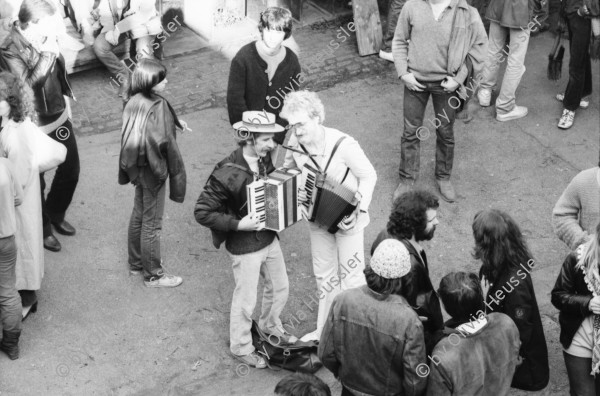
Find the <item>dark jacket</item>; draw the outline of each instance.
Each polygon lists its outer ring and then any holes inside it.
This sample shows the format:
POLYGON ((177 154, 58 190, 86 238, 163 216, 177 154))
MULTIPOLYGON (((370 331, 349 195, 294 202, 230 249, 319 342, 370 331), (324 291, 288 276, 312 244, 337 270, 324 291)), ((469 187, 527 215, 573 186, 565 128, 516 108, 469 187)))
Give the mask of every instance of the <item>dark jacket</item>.
POLYGON ((0 48, 0 68, 14 74, 32 88, 34 95, 34 107, 40 118, 39 125, 45 125, 57 119, 66 109, 66 103, 63 95, 74 98, 72 90, 68 82, 64 59, 61 54, 57 57, 53 52, 39 52, 25 39, 14 25, 11 31, 0 48))
POLYGON ((560 341, 565 350, 571 345, 572 339, 586 317, 592 314, 589 308, 589 304, 594 295, 590 292, 584 279, 584 274, 582 270, 576 268, 577 260, 576 253, 572 253, 567 256, 564 262, 551 294, 551 302, 560 312, 559 316, 560 332, 560 341))
MULTIPOLYGON (((428 265, 425 255, 421 255, 410 242, 404 239, 399 239, 406 247, 410 254, 411 258, 411 272, 407 275, 410 280, 410 289, 406 294, 408 303, 410 304, 419 316, 426 317, 428 321, 424 322, 425 338, 428 345, 429 352, 437 342, 437 338, 434 342, 433 336, 436 332, 443 329, 443 317, 439 300, 429 276, 428 265)), ((373 243, 371 250, 371 256, 376 248, 384 239, 393 238, 386 230, 381 232, 373 243)))
MULTIPOLYGON (((287 122, 279 117, 285 95, 289 92, 295 90, 299 87, 301 78, 301 68, 296 54, 287 47, 285 59, 279 64, 271 81, 268 81, 267 64, 260 56, 256 48, 256 40, 240 48, 231 63, 227 92, 227 106, 229 114, 230 123, 233 124, 242 120, 243 111, 266 111, 276 115, 276 121, 279 125, 286 126, 287 122)), ((281 145, 286 134, 276 134, 274 140, 281 145)))
POLYGON ((353 394, 361 396, 373 395, 382 396, 421 396, 426 388, 427 378, 421 375, 426 359, 422 325, 418 317, 403 297, 396 295, 385 296, 374 292, 365 286, 344 291, 335 297, 325 323, 318 349, 318 355, 323 363, 353 394))
POLYGON ((517 29, 521 28, 526 29, 528 25, 532 20, 533 15, 534 3, 541 0, 491 0, 486 11, 486 18, 489 20, 497 23, 504 27, 517 29))
POLYGON ((510 266, 503 272, 489 289, 486 299, 486 312, 500 312, 509 316, 515 323, 519 330, 521 343, 520 354, 522 362, 517 368, 511 386, 520 389, 530 391, 537 391, 546 387, 549 381, 548 353, 541 319, 530 273, 531 269, 528 264, 522 264, 518 267, 510 266))
POLYGON ((140 183, 151 190, 156 194, 169 177, 170 199, 180 203, 184 201, 186 190, 186 174, 184 164, 176 140, 176 126, 181 126, 173 110, 166 99, 158 95, 147 97, 139 93, 130 99, 124 109, 120 157, 119 162, 119 184, 140 183))
POLYGON ((465 395, 474 396, 507 396, 510 390, 511 381, 517 365, 520 343, 518 330, 515 324, 507 315, 500 313, 491 313, 487 318, 487 324, 481 329, 473 333, 455 329, 464 322, 447 323, 448 327, 444 331, 445 336, 435 347, 430 357, 430 373, 428 377, 427 396, 461 396, 465 395))
MULTIPOLYGON (((248 214, 246 186, 254 181, 254 175, 243 156, 243 148, 240 147, 216 165, 196 203, 194 214, 197 222, 206 227, 211 229, 214 246, 218 249, 226 241, 226 248, 231 254, 240 255, 255 252, 271 244, 278 233, 269 230, 253 231, 238 231, 238 225, 241 219, 248 214)), ((270 154, 263 158, 267 174, 271 173, 275 169, 271 161, 270 154)))

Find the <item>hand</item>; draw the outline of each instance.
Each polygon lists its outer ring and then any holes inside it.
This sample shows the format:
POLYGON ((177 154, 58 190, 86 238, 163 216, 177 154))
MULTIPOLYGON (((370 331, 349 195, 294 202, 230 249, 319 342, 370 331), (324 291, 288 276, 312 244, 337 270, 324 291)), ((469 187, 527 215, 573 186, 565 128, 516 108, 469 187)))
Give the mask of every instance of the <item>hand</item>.
POLYGON ((459 87, 459 83, 453 78, 449 76, 448 76, 442 81, 441 85, 443 89, 444 88, 446 92, 453 92, 459 87))
POLYGON ((129 10, 123 14, 123 17, 126 17, 136 13, 136 10, 135 9, 131 9, 129 10))
POLYGON ((583 256, 584 250, 584 244, 582 244, 578 246, 576 250, 576 256, 578 261, 580 261, 583 256))
POLYGON ((185 121, 181 120, 179 120, 179 122, 181 125, 182 126, 181 131, 183 134, 186 131, 190 131, 190 132, 194 131, 192 129, 188 127, 188 125, 185 121))
POLYGON ((90 12, 91 17, 96 21, 100 18, 100 12, 98 8, 96 9, 94 9, 91 11, 90 12))
POLYGON ((409 90, 418 92, 422 92, 425 87, 425 86, 419 83, 411 72, 407 74, 403 75, 401 78, 404 83, 409 90))
POLYGON ((265 227, 259 222, 258 217, 253 213, 249 213, 248 215, 241 219, 238 225, 238 231, 258 231, 265 227))
POLYGON ((489 292, 490 285, 486 278, 483 275, 480 281, 484 299, 487 298, 488 290, 489 292))
POLYGON ((424 323, 428 321, 428 318, 424 316, 418 316, 419 320, 423 323, 424 323))
POLYGON ((120 33, 116 27, 115 28, 115 29, 111 31, 106 32, 105 37, 106 41, 113 45, 118 46, 120 33))
POLYGON ((589 16, 590 12, 586 5, 583 5, 583 7, 581 7, 577 10, 577 14, 581 17, 589 16))
POLYGON ((353 228, 356 224, 357 223, 359 210, 358 211, 358 207, 353 213, 346 217, 339 223, 338 222, 338 227, 342 230, 349 230, 353 228))
POLYGON ((50 36, 45 38, 47 39, 40 45, 39 50, 41 52, 51 52, 57 55, 58 56, 60 52, 60 51, 57 40, 55 36, 50 36))
POLYGON ((594 296, 590 301, 588 306, 589 310, 595 314, 600 314, 600 296, 594 296))
POLYGON ((307 197, 306 190, 304 187, 300 187, 299 189, 298 187, 298 202, 302 204, 302 203, 306 202, 308 198, 307 197))

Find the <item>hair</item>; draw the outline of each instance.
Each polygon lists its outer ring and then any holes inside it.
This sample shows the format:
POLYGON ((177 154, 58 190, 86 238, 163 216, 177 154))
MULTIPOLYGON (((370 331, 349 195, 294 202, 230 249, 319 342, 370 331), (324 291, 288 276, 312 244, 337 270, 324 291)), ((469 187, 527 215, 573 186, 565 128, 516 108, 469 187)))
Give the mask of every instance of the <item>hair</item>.
POLYGON ((16 122, 22 122, 27 117, 35 115, 32 102, 33 94, 30 87, 13 74, 8 72, 0 72, 0 101, 4 100, 9 104, 10 108, 9 118, 16 122))
POLYGON ((412 294, 411 279, 411 274, 410 272, 400 278, 391 279, 385 278, 375 273, 369 265, 364 268, 364 273, 367 285, 373 292, 387 296, 394 294, 403 296, 405 297, 412 294))
POLYGON ((495 282, 502 273, 510 267, 519 267, 520 264, 525 264, 532 259, 532 255, 529 250, 520 229, 514 220, 505 212, 495 209, 489 209, 476 213, 472 226, 475 243, 473 257, 482 261, 482 266, 480 272, 480 276, 484 276, 490 282, 495 282))
POLYGON ((475 273, 457 272, 451 272, 442 278, 438 291, 440 297, 446 311, 453 319, 462 320, 469 319, 470 316, 474 316, 480 311, 484 311, 484 297, 479 278, 475 273))
POLYGON ((578 268, 582 268, 586 270, 598 267, 600 260, 600 223, 598 223, 595 234, 592 237, 584 246, 584 251, 581 258, 578 262, 576 266, 578 268))
POLYGON ((424 232, 427 226, 427 217, 426 212, 430 209, 436 210, 439 206, 439 201, 437 197, 428 191, 422 190, 412 190, 401 195, 394 201, 387 225, 387 232, 397 239, 409 239, 413 236, 424 232))
POLYGON ((166 78, 167 70, 165 66, 155 59, 141 59, 137 65, 131 76, 131 83, 128 96, 131 97, 139 93, 141 93, 146 96, 151 97, 152 89, 166 78))
POLYGON ((51 3, 45 0, 24 0, 21 5, 19 10, 18 17, 21 29, 27 29, 29 23, 32 22, 36 23, 42 18, 47 16, 51 16, 55 14, 56 10, 55 6, 51 3))
POLYGON ((264 29, 283 31, 285 34, 284 39, 288 39, 292 34, 292 13, 287 9, 279 7, 269 7, 261 13, 258 28, 262 36, 262 34, 264 29))
POLYGON ((311 374, 296 372, 298 373, 291 374, 283 378, 276 386, 274 391, 276 395, 287 396, 331 396, 331 391, 328 385, 319 378, 311 374))
POLYGON ((325 119, 325 110, 322 102, 316 93, 305 90, 301 90, 299 91, 295 91, 288 93, 285 97, 284 103, 280 113, 280 117, 285 118, 292 113, 303 111, 307 113, 310 118, 319 118, 321 125, 325 119))

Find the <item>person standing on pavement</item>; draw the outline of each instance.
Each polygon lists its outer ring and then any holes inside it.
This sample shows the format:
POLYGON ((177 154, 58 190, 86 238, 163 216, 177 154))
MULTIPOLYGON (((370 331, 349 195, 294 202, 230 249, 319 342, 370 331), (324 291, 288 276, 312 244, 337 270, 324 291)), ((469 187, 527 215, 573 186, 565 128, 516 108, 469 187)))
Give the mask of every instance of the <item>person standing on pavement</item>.
POLYGON ((438 198, 430 192, 422 190, 416 190, 405 193, 397 198, 393 205, 387 225, 387 230, 381 231, 372 245, 371 250, 372 256, 383 239, 394 238, 402 242, 410 252, 411 268, 409 280, 411 287, 404 292, 408 303, 423 320, 424 336, 428 354, 430 354, 440 336, 440 332, 443 328, 443 317, 439 300, 429 276, 429 265, 425 251, 421 243, 432 239, 439 222, 437 215, 439 204, 438 198))
POLYGON ((598 223, 589 241, 585 243, 581 253, 571 252, 564 261, 551 294, 551 302, 559 310, 560 342, 563 347, 563 355, 568 376, 571 395, 594 396, 600 394, 600 334, 597 327, 600 313, 600 277, 598 271, 600 252, 600 223, 598 223))
POLYGON ((128 259, 130 275, 143 274, 146 287, 177 287, 183 282, 181 277, 165 273, 161 256, 160 241, 166 194, 166 180, 169 179, 169 198, 175 202, 183 203, 186 191, 186 174, 184 164, 176 140, 176 129, 186 130, 187 126, 184 122, 179 120, 169 102, 160 95, 165 89, 167 83, 165 66, 153 59, 142 59, 132 74, 132 81, 128 95, 130 99, 124 108, 118 182, 122 185, 130 183, 135 185, 134 205, 128 228, 128 259))
POLYGON ((41 284, 44 274, 44 258, 42 209, 40 199, 40 162, 39 153, 36 149, 42 133, 29 117, 33 112, 32 95, 31 90, 17 76, 7 72, 0 72, 0 157, 7 157, 14 166, 16 178, 23 190, 23 202, 17 209, 17 231, 15 235, 18 251, 16 266, 16 287, 23 295, 23 319, 27 317, 30 312, 36 312, 38 307, 36 292, 41 288, 41 284))
MULTIPOLYGON (((377 173, 357 141, 350 136, 336 129, 323 126, 325 111, 323 104, 316 93, 307 91, 297 91, 287 95, 281 114, 289 123, 289 129, 294 130, 289 139, 289 146, 293 149, 286 152, 284 167, 304 169, 306 164, 325 171, 328 179, 336 183, 342 183, 355 193, 354 200, 356 207, 353 212, 339 222, 337 231, 333 233, 326 227, 313 222, 307 222, 309 226, 313 267, 319 297, 316 329, 302 337, 302 341, 318 340, 334 297, 341 291, 365 285, 365 281, 362 271, 365 265, 364 250, 364 230, 370 222, 369 209, 377 179, 377 173)), ((303 178, 301 185, 307 184, 303 178)))
POLYGON ((389 3, 387 17, 387 26, 383 36, 382 46, 379 55, 381 58, 389 61, 394 63, 394 58, 392 52, 392 43, 395 33, 398 22, 399 17, 402 9, 407 0, 389 0, 389 3))
POLYGON ((521 343, 519 355, 523 361, 517 368, 513 377, 511 387, 528 391, 538 391, 546 387, 549 381, 549 372, 548 353, 541 319, 533 285, 531 273, 535 263, 519 228, 515 222, 507 213, 494 209, 488 209, 475 214, 472 226, 475 243, 473 256, 482 262, 480 274, 485 297, 486 313, 499 312, 508 315, 514 322, 519 330, 521 343))
POLYGON ((508 121, 525 117, 528 113, 527 107, 516 105, 516 91, 526 69, 524 65, 532 26, 537 22, 532 21, 533 11, 533 0, 491 0, 486 12, 486 17, 490 21, 489 42, 489 47, 484 70, 482 75, 480 88, 477 94, 480 106, 487 107, 491 102, 492 91, 497 81, 499 66, 503 59, 507 56, 507 64, 500 91, 495 103, 496 111, 496 120, 501 121, 508 121), (509 50, 505 57, 504 49, 509 39, 509 50))
POLYGON ((589 49, 592 33, 592 16, 598 17, 598 2, 596 2, 596 15, 592 15, 592 10, 585 4, 583 0, 563 0, 561 7, 561 12, 566 20, 569 36, 569 78, 565 93, 560 93, 555 97, 563 103, 563 111, 561 116, 557 125, 559 129, 568 129, 574 124, 575 112, 578 108, 586 109, 589 105, 589 97, 592 92, 592 74, 591 61, 589 49))
POLYGON ((392 44, 392 51, 398 75, 404 83, 404 130, 401 140, 401 155, 399 171, 400 182, 394 194, 394 199, 412 188, 418 176, 420 165, 420 140, 427 137, 426 129, 430 127, 436 127, 436 147, 435 176, 442 198, 449 202, 454 202, 456 198, 455 190, 450 180, 454 156, 454 133, 455 109, 459 107, 460 101, 456 91, 466 81, 470 66, 473 70, 473 75, 477 76, 482 68, 486 52, 487 38, 482 22, 477 10, 467 4, 466 0, 409 0, 403 7, 392 44), (424 115, 427 103, 431 95, 436 118, 424 122, 424 115))
POLYGON ((46 184, 44 174, 40 174, 41 194, 42 203, 44 247, 53 252, 61 251, 61 244, 52 232, 52 225, 58 233, 70 236, 75 235, 76 230, 64 217, 71 203, 79 178, 80 169, 79 154, 71 120, 69 97, 74 99, 73 92, 68 82, 64 59, 60 53, 56 40, 48 38, 56 36, 47 25, 56 11, 52 4, 44 0, 24 0, 19 11, 18 18, 0 49, 0 68, 10 72, 21 78, 34 92, 34 105, 37 115, 37 124, 48 136, 64 145, 67 150, 66 160, 57 168, 50 190, 45 199, 44 192, 46 184))
MULTIPOLYGON (((290 11, 284 8, 276 7, 270 7, 261 13, 258 28, 261 33, 261 40, 254 41, 241 48, 232 60, 231 65, 227 90, 227 105, 230 123, 234 125, 242 120, 242 116, 245 111, 265 111, 276 115, 276 123, 285 127, 288 122, 279 116, 286 94, 297 89, 303 80, 299 61, 295 53, 281 44, 292 36, 292 15, 290 11)), ((274 139, 277 144, 282 144, 285 138, 285 134, 277 134, 274 139)))
POLYGON ((257 289, 261 277, 265 283, 262 300, 262 307, 258 325, 264 332, 278 338, 283 343, 293 343, 298 340, 285 330, 280 318, 288 298, 289 286, 286 268, 277 232, 264 229, 264 225, 259 222, 258 214, 249 212, 246 186, 257 180, 266 178, 274 169, 271 158, 271 153, 277 145, 274 140, 276 134, 284 132, 284 127, 276 123, 276 115, 262 111, 246 111, 242 116, 242 120, 233 126, 240 138, 239 148, 216 165, 196 203, 194 213, 196 221, 211 230, 214 247, 218 249, 225 241, 225 247, 231 259, 235 284, 230 311, 230 350, 235 358, 250 366, 261 369, 267 367, 266 361, 254 348, 251 335, 252 316, 257 300, 257 289))
POLYGON ((18 343, 22 327, 21 299, 16 288, 16 276, 15 267, 17 259, 17 247, 15 241, 15 236, 17 229, 15 206, 19 206, 23 198, 23 192, 19 183, 15 176, 13 166, 8 159, 0 157, 0 213, 3 213, 0 217, 0 313, 3 335, 0 345, 0 349, 8 355, 12 361, 19 357, 18 343))
POLYGON ((582 171, 573 178, 556 203, 552 213, 552 223, 555 233, 571 250, 575 250, 581 245, 588 241, 593 233, 593 228, 600 220, 600 162, 597 167, 590 168, 582 171))
POLYGON ((411 259, 409 252, 403 243, 395 239, 386 239, 381 242, 373 254, 370 263, 364 270, 366 285, 341 292, 334 299, 325 324, 318 349, 318 355, 324 366, 329 369, 342 384, 342 396, 365 395, 389 395, 420 396, 424 393, 427 382, 427 375, 423 375, 423 370, 427 370, 425 346, 422 323, 407 300, 410 287, 411 259))

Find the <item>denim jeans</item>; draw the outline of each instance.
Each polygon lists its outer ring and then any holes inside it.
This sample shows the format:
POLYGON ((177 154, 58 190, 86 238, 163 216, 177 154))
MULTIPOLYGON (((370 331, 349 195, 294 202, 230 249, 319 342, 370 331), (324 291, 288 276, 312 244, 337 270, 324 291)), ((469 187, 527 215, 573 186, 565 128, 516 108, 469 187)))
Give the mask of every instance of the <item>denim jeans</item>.
POLYGON ((577 15, 577 13, 573 13, 567 17, 570 46, 569 73, 569 79, 563 102, 563 107, 568 110, 573 111, 579 108, 581 98, 588 96, 592 93, 592 79, 591 62, 589 53, 589 49, 591 32, 591 20, 577 15))
POLYGON ((435 82, 419 82, 426 87, 420 92, 412 91, 404 87, 404 130, 401 140, 401 157, 399 171, 400 179, 416 180, 420 167, 420 141, 429 138, 430 129, 436 128, 435 178, 439 180, 449 180, 452 170, 454 154, 454 138, 453 129, 456 109, 460 107, 460 99, 455 92, 447 93, 441 86, 441 81, 435 82), (428 100, 431 95, 435 115, 424 123, 424 115, 428 100))
MULTIPOLYGON (((118 45, 113 45, 106 40, 106 33, 101 33, 95 40, 93 46, 94 52, 97 57, 105 66, 117 79, 120 85, 128 76, 130 71, 115 53, 117 48, 126 42, 127 34, 120 34, 118 45)), ((153 36, 144 36, 135 40, 136 56, 140 59, 153 57, 153 47, 152 43, 155 37, 153 36)))
POLYGON ((383 38, 383 44, 381 49, 386 52, 391 52, 391 48, 392 42, 394 36, 400 13, 403 7, 407 0, 389 0, 389 4, 387 16, 387 26, 383 38))
POLYGON ((0 320, 4 331, 21 331, 22 312, 21 299, 19 294, 16 289, 16 279, 15 268, 17 257, 17 249, 14 236, 4 238, 0 238, 0 320))
POLYGON ((230 350, 235 355, 242 356, 252 353, 255 349, 252 343, 251 329, 252 323, 252 315, 256 305, 259 278, 263 278, 264 284, 261 313, 258 324, 261 329, 272 334, 281 334, 284 330, 280 317, 288 298, 289 286, 285 264, 278 237, 271 244, 256 252, 240 255, 229 254, 232 260, 232 266, 235 284, 230 314, 230 350))
POLYGON ((570 396, 600 396, 600 376, 594 377, 590 375, 592 362, 592 358, 584 358, 571 355, 563 351, 564 358, 568 376, 570 389, 570 396))
POLYGON ((162 186, 155 196, 150 189, 143 187, 141 183, 138 183, 135 188, 135 193, 134 204, 128 230, 128 260, 130 268, 136 270, 143 269, 143 274, 146 281, 162 277, 161 253, 160 248, 160 241, 165 202, 166 190, 166 183, 162 186))
POLYGON ((40 180, 43 222, 43 234, 44 238, 52 234, 51 225, 51 221, 56 222, 62 222, 69 206, 72 201, 74 193, 78 183, 80 171, 80 163, 77 144, 71 121, 67 120, 64 124, 48 135, 52 139, 61 143, 67 148, 66 160, 58 166, 49 192, 45 198, 44 191, 46 186, 44 173, 40 173, 40 180))
POLYGON ((508 60, 499 95, 496 100, 495 106, 498 114, 505 114, 513 110, 516 104, 516 91, 523 75, 526 69, 524 63, 528 47, 530 32, 528 28, 508 28, 500 26, 497 22, 492 21, 490 24, 488 52, 481 81, 481 88, 488 89, 493 89, 497 81, 499 68, 505 59, 508 60), (508 37, 510 41, 508 53, 506 53, 505 47, 508 37))

